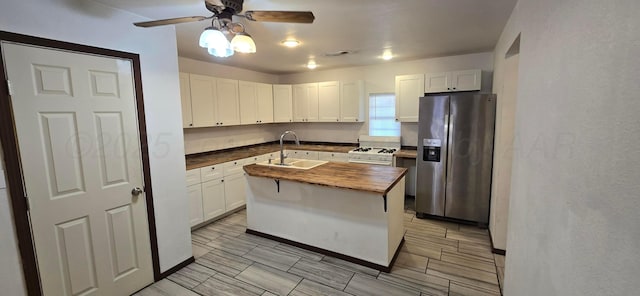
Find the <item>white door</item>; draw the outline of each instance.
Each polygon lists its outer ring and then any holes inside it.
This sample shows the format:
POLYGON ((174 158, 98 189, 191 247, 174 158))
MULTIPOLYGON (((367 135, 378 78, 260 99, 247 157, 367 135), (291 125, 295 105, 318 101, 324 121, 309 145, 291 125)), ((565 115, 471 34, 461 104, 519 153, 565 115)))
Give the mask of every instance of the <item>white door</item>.
POLYGON ((306 85, 307 95, 307 104, 308 112, 307 121, 313 122, 317 122, 319 118, 318 108, 319 106, 318 87, 318 83, 310 83, 306 85))
POLYGON ((153 277, 146 206, 144 193, 137 196, 131 192, 134 187, 144 188, 131 61, 13 44, 3 43, 2 47, 8 76, 13 89, 12 102, 26 192, 29 201, 31 225, 40 277, 44 295, 127 295, 153 282, 153 277))
POLYGON ((451 73, 452 86, 452 90, 457 91, 466 91, 481 90, 481 70, 466 70, 464 71, 456 71, 451 73))
POLYGON ((224 183, 222 178, 202 183, 202 210, 204 222, 217 217, 225 213, 225 198, 224 183))
POLYGON ((225 206, 227 212, 235 209, 241 206, 246 204, 246 194, 245 190, 246 178, 243 172, 225 177, 224 180, 225 206))
POLYGON ((307 121, 308 115, 308 96, 306 86, 304 83, 299 85, 293 85, 293 120, 296 122, 302 122, 307 121))
POLYGON ((192 185, 187 187, 187 196, 189 201, 190 211, 190 226, 194 226, 204 221, 203 210, 203 204, 202 189, 201 184, 192 185))

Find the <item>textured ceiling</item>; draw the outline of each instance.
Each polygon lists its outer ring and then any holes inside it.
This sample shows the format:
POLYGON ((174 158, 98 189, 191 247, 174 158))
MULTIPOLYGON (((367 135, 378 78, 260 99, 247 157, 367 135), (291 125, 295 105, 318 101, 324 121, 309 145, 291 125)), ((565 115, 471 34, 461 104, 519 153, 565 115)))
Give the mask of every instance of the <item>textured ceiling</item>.
MULTIPOLYGON (((206 50, 197 46, 199 35, 211 22, 205 21, 175 25, 176 29, 179 56, 203 61, 224 64, 268 73, 279 74, 309 71, 304 65, 313 57, 318 65, 317 70, 384 63, 380 57, 385 49, 391 49, 395 61, 486 51, 492 50, 517 0, 300 0, 245 0, 244 10, 312 10, 316 18, 314 24, 297 24, 253 22, 238 18, 233 19, 244 23, 247 31, 255 40, 258 51, 254 54, 237 54, 228 58, 216 58, 207 54, 206 50), (302 45, 293 49, 282 46, 279 42, 291 36, 301 41, 302 45), (353 54, 336 57, 326 57, 325 53, 341 50, 355 51, 353 54)), ((202 0, 97 0, 104 4, 126 10, 150 19, 158 19, 197 15, 210 16, 202 0)))

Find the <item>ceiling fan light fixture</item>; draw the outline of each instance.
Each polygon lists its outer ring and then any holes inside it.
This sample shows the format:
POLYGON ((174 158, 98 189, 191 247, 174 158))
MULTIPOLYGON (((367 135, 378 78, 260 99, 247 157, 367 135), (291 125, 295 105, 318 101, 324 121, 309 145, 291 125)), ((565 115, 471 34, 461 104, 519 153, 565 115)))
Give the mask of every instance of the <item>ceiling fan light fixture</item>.
POLYGON ((255 53, 256 51, 256 46, 254 41, 251 37, 250 35, 245 32, 238 32, 235 36, 231 41, 231 45, 232 49, 238 52, 245 53, 255 53))
POLYGON ((298 46, 300 45, 300 41, 293 39, 288 39, 283 41, 282 40, 281 44, 289 48, 293 48, 298 46))
POLYGON ((234 50, 229 47, 228 48, 220 47, 211 47, 209 48, 208 49, 208 53, 216 57, 224 58, 232 56, 234 54, 234 50))

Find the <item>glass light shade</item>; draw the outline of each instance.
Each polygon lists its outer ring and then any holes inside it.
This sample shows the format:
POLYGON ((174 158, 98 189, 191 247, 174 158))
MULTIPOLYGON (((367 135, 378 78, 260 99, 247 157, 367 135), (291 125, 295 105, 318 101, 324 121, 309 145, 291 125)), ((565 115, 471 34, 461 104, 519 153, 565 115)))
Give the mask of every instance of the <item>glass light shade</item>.
POLYGON ((232 56, 234 53, 234 52, 230 47, 222 48, 221 48, 212 47, 208 48, 208 53, 214 56, 223 58, 232 56))
POLYGON ((256 47, 255 43, 249 34, 247 34, 243 32, 238 32, 232 40, 231 43, 231 47, 236 51, 243 53, 255 53, 256 51, 256 47))

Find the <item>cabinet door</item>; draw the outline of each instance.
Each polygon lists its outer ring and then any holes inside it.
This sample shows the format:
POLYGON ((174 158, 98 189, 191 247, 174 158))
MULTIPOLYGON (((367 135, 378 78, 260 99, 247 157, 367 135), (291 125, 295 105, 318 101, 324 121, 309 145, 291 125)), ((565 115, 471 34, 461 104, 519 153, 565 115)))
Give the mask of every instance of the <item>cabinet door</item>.
POLYGON ((240 124, 239 102, 238 87, 238 81, 236 80, 224 79, 216 78, 217 102, 217 116, 219 125, 235 125, 240 124))
POLYGON ((318 83, 310 83, 306 85, 307 93, 307 104, 308 112, 307 121, 313 122, 319 120, 319 116, 318 109, 319 105, 318 88, 318 83))
POLYGON ((212 181, 210 180, 218 179, 223 177, 223 165, 221 164, 217 164, 219 165, 214 165, 200 168, 200 173, 202 181, 203 182, 212 181))
POLYGON ((194 169, 190 170, 187 170, 186 173, 186 185, 189 186, 201 183, 201 173, 200 169, 194 169))
POLYGON ((217 217, 225 213, 225 191, 223 179, 218 179, 202 183, 202 199, 203 217, 204 221, 206 221, 217 217))
POLYGON ((307 121, 308 117, 308 97, 306 85, 302 84, 300 85, 295 85, 291 88, 293 88, 293 120, 296 122, 303 122, 307 121))
POLYGON ((293 122, 293 112, 292 89, 292 85, 273 85, 273 100, 274 104, 273 109, 274 122, 293 122))
POLYGON ((257 115, 258 123, 272 123, 274 120, 274 113, 273 90, 272 85, 266 84, 258 83, 256 88, 256 92, 257 104, 256 103, 257 111, 257 115))
POLYGON ((473 70, 457 71, 451 72, 452 86, 452 91, 472 91, 481 89, 481 70, 473 70))
POLYGON ((216 126, 217 119, 216 116, 217 112, 216 97, 216 87, 215 78, 201 75, 189 74, 190 84, 193 127, 199 127, 216 126))
POLYGON ((202 222, 203 222, 203 216, 202 193, 202 189, 200 183, 195 185, 189 186, 188 185, 187 190, 190 209, 190 226, 194 226, 202 222))
POLYGON ((338 122, 340 117, 340 83, 337 81, 331 81, 329 82, 324 82, 318 83, 318 121, 325 122, 338 122))
POLYGON ((254 124, 258 123, 257 104, 257 84, 252 82, 239 81, 238 85, 240 109, 240 114, 241 124, 254 124))
POLYGON ((240 173, 226 177, 224 182, 226 211, 233 210, 245 204, 246 202, 245 182, 245 178, 244 173, 240 173))
POLYGON ((424 96, 424 74, 418 74, 416 75, 408 75, 396 76, 396 120, 403 122, 418 122, 418 116, 419 98, 424 96))
POLYGON ((342 82, 341 85, 340 108, 341 115, 340 121, 345 122, 364 122, 364 105, 365 100, 364 91, 364 85, 363 81, 356 81, 354 82, 342 82))
POLYGON ((425 74, 425 93, 431 93, 446 92, 451 91, 452 85, 451 76, 451 72, 444 72, 440 73, 429 73, 425 74))
POLYGON ((189 74, 180 72, 179 75, 181 103, 182 112, 183 128, 193 127, 192 110, 191 91, 190 89, 189 74))

